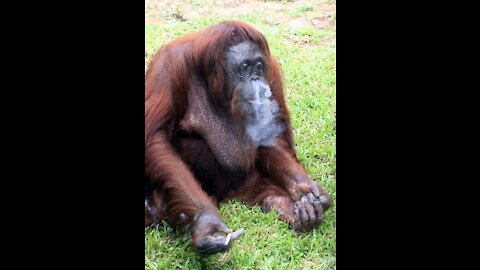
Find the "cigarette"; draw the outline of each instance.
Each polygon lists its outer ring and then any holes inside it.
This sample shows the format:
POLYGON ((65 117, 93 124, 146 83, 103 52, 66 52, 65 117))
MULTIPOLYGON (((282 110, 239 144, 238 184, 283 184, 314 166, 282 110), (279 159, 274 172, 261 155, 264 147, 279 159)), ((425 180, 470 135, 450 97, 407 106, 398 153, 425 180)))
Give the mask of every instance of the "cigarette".
POLYGON ((231 234, 233 233, 228 233, 228 234, 225 241, 225 245, 228 245, 230 241, 231 237, 231 234))

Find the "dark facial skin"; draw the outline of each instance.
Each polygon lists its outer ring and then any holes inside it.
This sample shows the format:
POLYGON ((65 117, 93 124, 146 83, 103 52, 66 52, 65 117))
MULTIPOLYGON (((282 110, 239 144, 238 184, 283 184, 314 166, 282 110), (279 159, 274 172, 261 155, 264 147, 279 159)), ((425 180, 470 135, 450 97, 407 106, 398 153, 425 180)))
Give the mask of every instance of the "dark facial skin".
POLYGON ((244 41, 244 42, 234 45, 227 49, 226 54, 226 71, 227 77, 225 93, 231 101, 231 107, 232 113, 243 117, 246 134, 251 143, 257 146, 271 146, 284 129, 282 125, 278 124, 276 120, 280 115, 278 104, 272 97, 272 93, 270 87, 264 77, 268 68, 266 59, 259 47, 250 41, 244 41))
POLYGON ((266 70, 266 61, 264 56, 258 46, 250 41, 245 41, 229 48, 226 53, 226 68, 227 72, 226 73, 228 85, 227 88, 227 96, 231 98, 232 91, 239 82, 254 78, 257 79, 262 78, 266 70))

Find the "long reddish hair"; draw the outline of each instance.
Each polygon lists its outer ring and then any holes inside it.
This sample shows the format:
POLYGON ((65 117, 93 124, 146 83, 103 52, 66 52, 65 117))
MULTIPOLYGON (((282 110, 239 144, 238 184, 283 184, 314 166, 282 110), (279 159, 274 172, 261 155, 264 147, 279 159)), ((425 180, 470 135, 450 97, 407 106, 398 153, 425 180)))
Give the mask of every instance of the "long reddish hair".
MULTIPOLYGON (((263 34, 248 24, 237 21, 229 21, 210 27, 202 31, 188 34, 164 46, 159 50, 150 63, 145 76, 145 145, 148 146, 150 136, 159 129, 175 126, 174 120, 182 117, 188 104, 187 99, 187 92, 189 88, 189 82, 196 80, 204 85, 213 104, 218 107, 228 106, 224 92, 225 82, 225 49, 231 46, 249 40, 256 44, 266 57, 268 69, 265 76, 274 97, 277 101, 284 115, 288 115, 284 100, 282 76, 279 64, 270 53, 269 47, 263 34)), ((292 136, 287 128, 288 133, 284 135, 293 148, 292 136)), ((283 119, 286 125, 290 126, 289 119, 283 119)))

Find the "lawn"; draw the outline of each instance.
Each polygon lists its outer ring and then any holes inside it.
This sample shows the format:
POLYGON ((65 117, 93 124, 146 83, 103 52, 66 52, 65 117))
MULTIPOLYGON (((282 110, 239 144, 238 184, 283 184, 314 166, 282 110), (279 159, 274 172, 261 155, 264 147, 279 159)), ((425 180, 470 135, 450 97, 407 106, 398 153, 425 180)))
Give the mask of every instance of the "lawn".
POLYGON ((230 201, 221 204, 220 213, 225 223, 234 230, 244 227, 245 231, 228 252, 203 258, 195 254, 190 248, 190 238, 188 234, 179 234, 166 224, 161 225, 157 229, 145 228, 145 269, 336 269, 336 52, 336 13, 334 1, 295 1, 291 0, 277 1, 168 1, 146 0, 145 33, 145 67, 157 49, 162 45, 188 32, 199 30, 207 26, 229 19, 241 20, 251 24, 264 33, 269 43, 271 51, 278 59, 284 73, 286 99, 290 111, 298 158, 313 178, 326 188, 334 203, 332 208, 326 212, 323 225, 308 233, 301 233, 290 230, 286 223, 279 221, 275 212, 265 214, 257 207, 250 207, 239 201, 230 201))

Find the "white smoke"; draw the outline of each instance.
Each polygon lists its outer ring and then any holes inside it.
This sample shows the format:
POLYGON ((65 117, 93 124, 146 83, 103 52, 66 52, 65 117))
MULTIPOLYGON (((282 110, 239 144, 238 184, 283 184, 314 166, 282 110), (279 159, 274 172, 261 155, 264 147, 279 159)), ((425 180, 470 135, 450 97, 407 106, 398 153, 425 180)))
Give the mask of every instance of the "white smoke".
POLYGON ((283 126, 277 123, 276 119, 279 114, 279 105, 275 100, 271 100, 272 93, 269 86, 261 80, 253 80, 251 83, 251 87, 245 87, 244 92, 244 96, 247 101, 244 107, 247 116, 246 131, 247 136, 257 145, 262 146, 270 146, 274 144, 276 138, 283 130, 283 126))

